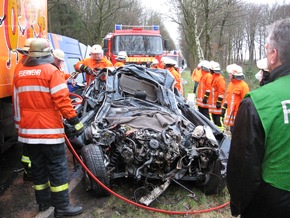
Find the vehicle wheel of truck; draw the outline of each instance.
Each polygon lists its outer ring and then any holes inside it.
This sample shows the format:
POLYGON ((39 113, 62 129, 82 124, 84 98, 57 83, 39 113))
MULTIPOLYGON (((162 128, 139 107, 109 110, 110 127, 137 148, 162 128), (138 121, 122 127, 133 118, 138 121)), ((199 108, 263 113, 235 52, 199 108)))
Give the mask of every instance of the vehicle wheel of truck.
MULTIPOLYGON (((108 187, 109 187, 110 184, 110 180, 108 176, 104 162, 104 158, 102 149, 98 145, 90 144, 88 145, 83 147, 81 151, 81 157, 84 163, 87 167, 97 178, 101 182, 108 187)), ((96 197, 108 196, 110 194, 96 182, 90 176, 85 170, 84 172, 84 179, 87 191, 91 191, 96 197)))
POLYGON ((201 181, 196 182, 197 187, 205 194, 207 195, 218 194, 222 192, 226 185, 226 178, 224 177, 222 177, 221 173, 222 165, 220 160, 218 159, 213 162, 210 172, 207 173, 201 181))

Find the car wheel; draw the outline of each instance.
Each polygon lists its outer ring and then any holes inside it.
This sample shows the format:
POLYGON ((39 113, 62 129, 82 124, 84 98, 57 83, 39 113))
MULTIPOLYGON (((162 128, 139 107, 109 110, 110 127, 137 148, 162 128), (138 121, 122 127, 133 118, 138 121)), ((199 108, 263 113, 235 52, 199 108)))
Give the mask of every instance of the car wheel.
POLYGON ((223 167, 220 160, 218 159, 213 162, 213 163, 210 171, 204 175, 203 179, 200 181, 199 181, 196 183, 200 190, 207 195, 218 194, 222 192, 226 185, 226 180, 225 176, 222 176, 221 173, 222 167, 223 167))
MULTIPOLYGON (((109 187, 110 183, 110 182, 104 162, 104 158, 102 149, 98 145, 90 144, 82 148, 81 153, 81 157, 83 161, 87 167, 105 186, 109 187)), ((91 178, 87 172, 85 170, 84 175, 84 179, 87 191, 91 191, 96 197, 108 196, 109 194, 106 190, 91 178)))

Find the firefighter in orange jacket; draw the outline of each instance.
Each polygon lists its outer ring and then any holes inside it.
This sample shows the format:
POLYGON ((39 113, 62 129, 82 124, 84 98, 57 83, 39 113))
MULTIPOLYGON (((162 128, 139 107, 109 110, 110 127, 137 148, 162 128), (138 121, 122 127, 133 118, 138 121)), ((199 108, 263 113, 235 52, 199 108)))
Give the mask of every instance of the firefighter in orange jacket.
POLYGON ((164 69, 168 70, 172 75, 175 79, 175 83, 176 82, 174 87, 183 95, 183 89, 181 81, 181 77, 180 73, 176 71, 174 66, 176 65, 176 61, 172 59, 168 58, 164 59, 164 69))
POLYGON ((221 71, 219 63, 212 61, 210 62, 211 66, 212 80, 212 85, 211 94, 209 99, 209 103, 210 107, 209 108, 209 112, 212 116, 213 121, 218 127, 222 127, 221 118, 222 111, 222 107, 224 99, 226 87, 226 83, 221 71))
POLYGON ((193 94, 194 93, 196 94, 197 89, 200 79, 202 75, 201 68, 200 64, 198 64, 198 65, 193 71, 191 77, 192 77, 192 81, 196 82, 194 84, 193 94))
POLYGON ((70 205, 69 201, 68 182, 68 177, 66 157, 66 151, 64 141, 64 129, 62 117, 66 118, 69 123, 74 126, 77 135, 83 133, 83 126, 78 117, 71 103, 67 86, 64 81, 59 70, 52 64, 54 60, 51 54, 50 43, 45 39, 39 38, 32 41, 28 53, 28 57, 23 65, 18 68, 15 72, 14 79, 13 103, 20 113, 20 118, 18 136, 18 140, 23 143, 27 148, 32 165, 32 177, 34 185, 36 200, 39 206, 39 211, 46 211, 51 205, 55 207, 55 217, 67 216, 71 216, 79 214, 83 211, 82 207, 70 205))
POLYGON ((118 54, 116 59, 117 61, 114 65, 115 68, 117 68, 125 65, 126 61, 126 60, 128 57, 126 51, 120 51, 118 54))
POLYGON ((77 72, 86 72, 86 79, 87 87, 94 79, 94 75, 93 70, 100 69, 108 67, 113 67, 113 65, 104 55, 104 53, 102 47, 99 45, 93 45, 91 49, 90 54, 91 57, 89 57, 76 63, 74 67, 77 72))
POLYGON ((200 80, 199 85, 197 96, 197 100, 196 100, 199 112, 209 119, 210 119, 209 112, 209 107, 208 100, 210 96, 212 81, 212 75, 210 72, 210 62, 206 60, 202 60, 200 64, 202 71, 202 75, 200 80))
POLYGON ((250 90, 248 85, 244 80, 245 76, 243 73, 242 67, 239 67, 241 66, 234 64, 232 64, 227 66, 227 72, 229 73, 231 82, 228 85, 226 92, 226 98, 222 111, 223 109, 222 115, 224 118, 224 125, 230 127, 230 131, 233 132, 235 119, 240 103, 244 97, 250 90))

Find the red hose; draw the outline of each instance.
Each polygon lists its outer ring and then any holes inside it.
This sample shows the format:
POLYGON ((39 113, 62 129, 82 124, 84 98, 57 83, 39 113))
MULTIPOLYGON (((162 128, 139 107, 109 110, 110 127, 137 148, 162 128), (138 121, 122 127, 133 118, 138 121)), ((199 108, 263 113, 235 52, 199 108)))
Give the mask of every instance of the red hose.
POLYGON ((181 215, 185 215, 203 213, 210 212, 216 210, 218 210, 225 207, 229 205, 229 202, 227 202, 221 205, 214 207, 206 209, 201 210, 197 210, 193 211, 192 210, 188 211, 174 211, 159 209, 150 207, 140 204, 139 204, 124 197, 118 194, 106 186, 99 180, 95 177, 95 176, 87 167, 80 158, 74 149, 67 137, 66 135, 65 137, 66 143, 67 143, 71 150, 73 154, 81 165, 85 170, 100 186, 113 195, 128 203, 138 207, 144 209, 151 211, 167 214, 181 215))
POLYGON ((71 93, 70 91, 69 95, 72 96, 73 96, 80 99, 78 102, 72 102, 72 106, 73 104, 74 106, 82 103, 83 102, 83 98, 81 96, 74 93, 71 93))

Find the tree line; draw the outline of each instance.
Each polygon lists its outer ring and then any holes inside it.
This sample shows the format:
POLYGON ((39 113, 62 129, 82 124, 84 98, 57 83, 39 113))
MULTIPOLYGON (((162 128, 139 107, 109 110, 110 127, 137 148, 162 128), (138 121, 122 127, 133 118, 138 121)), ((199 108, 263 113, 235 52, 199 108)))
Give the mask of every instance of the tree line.
POLYGON ((266 27, 275 21, 290 16, 290 4, 286 4, 280 5, 276 3, 268 4, 259 4, 248 3, 244 0, 167 0, 166 5, 168 9, 166 14, 144 7, 143 0, 48 0, 48 31, 75 38, 85 44, 93 45, 97 43, 102 45, 102 41, 106 34, 114 30, 115 24, 134 25, 159 25, 162 37, 168 40, 168 50, 180 48, 184 58, 191 70, 197 65, 200 60, 213 60, 219 62, 223 68, 230 63, 236 63, 242 65, 246 64, 253 65, 258 60, 265 57, 266 27), (179 34, 178 45, 175 44, 165 26, 165 19, 169 20, 178 24, 178 28, 179 34))

